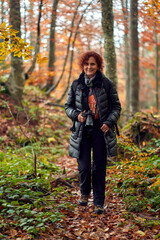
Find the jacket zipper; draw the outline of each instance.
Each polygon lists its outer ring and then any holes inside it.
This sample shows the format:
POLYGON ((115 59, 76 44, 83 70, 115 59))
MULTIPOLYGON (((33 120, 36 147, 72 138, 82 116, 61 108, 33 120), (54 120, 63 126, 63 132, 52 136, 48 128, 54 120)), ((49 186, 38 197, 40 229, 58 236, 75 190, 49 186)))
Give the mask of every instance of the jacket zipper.
MULTIPOLYGON (((101 111, 99 106, 98 105, 99 101, 98 103, 98 97, 97 97, 95 89, 93 89, 93 92, 96 99, 96 104, 99 114, 99 116, 101 124, 102 124, 101 114, 100 110, 101 111)), ((104 139, 106 143, 107 152, 107 156, 109 156, 109 153, 108 140, 105 132, 104 134, 104 139)))

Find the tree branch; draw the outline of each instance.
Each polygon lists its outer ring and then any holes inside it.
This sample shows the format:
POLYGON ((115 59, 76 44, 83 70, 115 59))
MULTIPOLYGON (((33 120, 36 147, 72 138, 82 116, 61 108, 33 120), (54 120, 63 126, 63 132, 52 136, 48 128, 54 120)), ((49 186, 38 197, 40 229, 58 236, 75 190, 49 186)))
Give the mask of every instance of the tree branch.
POLYGON ((91 1, 84 10, 82 15, 81 16, 81 17, 77 25, 76 31, 74 37, 74 39, 72 43, 72 48, 70 60, 70 66, 68 79, 67 84, 67 86, 65 90, 60 99, 57 100, 57 103, 60 103, 62 101, 66 94, 69 88, 72 71, 72 67, 74 54, 74 49, 76 38, 79 32, 78 33, 79 26, 80 28, 80 23, 81 23, 86 12, 89 7, 92 3, 92 1, 91 1))
POLYGON ((26 78, 27 80, 32 73, 35 67, 36 62, 38 53, 39 53, 40 45, 40 24, 42 13, 43 0, 40 0, 39 9, 39 13, 37 27, 37 40, 36 44, 34 57, 32 63, 32 64, 26 73, 26 78))
POLYGON ((48 95, 57 87, 61 80, 65 71, 65 69, 69 53, 70 45, 71 40, 73 32, 74 24, 75 19, 78 12, 78 9, 81 3, 81 0, 80 0, 76 8, 76 10, 72 19, 71 26, 71 30, 70 35, 68 39, 67 50, 63 66, 62 72, 56 84, 51 87, 46 93, 48 95))

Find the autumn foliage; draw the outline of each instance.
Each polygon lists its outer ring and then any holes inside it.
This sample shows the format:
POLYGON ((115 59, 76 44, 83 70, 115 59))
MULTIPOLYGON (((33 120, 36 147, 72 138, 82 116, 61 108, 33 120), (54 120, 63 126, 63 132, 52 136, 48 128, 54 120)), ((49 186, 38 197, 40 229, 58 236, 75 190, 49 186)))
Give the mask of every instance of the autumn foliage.
POLYGON ((139 30, 140 100, 140 111, 133 116, 129 111, 125 111, 126 102, 125 95, 126 80, 124 58, 130 51, 126 52, 124 37, 129 33, 129 8, 127 8, 127 1, 114 0, 113 4, 115 25, 114 30, 117 61, 118 87, 120 100, 123 108, 121 117, 118 123, 120 132, 118 139, 118 159, 108 159, 106 179, 105 202, 105 212, 100 216, 95 215, 92 194, 88 206, 82 208, 77 205, 80 194, 76 159, 68 157, 68 150, 71 122, 65 115, 63 106, 70 82, 79 76, 80 70, 78 64, 79 55, 87 50, 95 50, 103 56, 104 52, 103 41, 103 33, 101 23, 101 8, 100 1, 58 1, 55 32, 55 39, 50 39, 51 14, 56 10, 52 8, 52 1, 21 1, 22 16, 21 29, 21 38, 17 37, 17 33, 9 23, 8 11, 9 5, 8 1, 1 1, 0 50, 0 155, 0 239, 85 239, 92 240, 107 239, 111 240, 122 239, 160 239, 160 233, 160 144, 160 127, 159 114, 155 115, 155 97, 157 93, 157 75, 159 77, 159 70, 157 66, 157 61, 159 54, 159 14, 160 4, 158 0, 139 1, 138 11, 139 17, 139 30), (36 57, 36 62, 33 72, 27 75, 23 95, 22 104, 17 107, 5 88, 10 72, 10 54, 23 59, 25 73, 27 73, 36 57), (55 70, 48 69, 49 50, 49 41, 55 41, 55 70), (47 96, 45 87, 49 76, 56 78, 52 90, 47 96), (41 8, 41 16, 38 26, 38 20, 41 8), (38 32, 41 33, 37 42, 38 32))
MULTIPOLYGON (((79 75, 80 70, 78 66, 78 61, 77 59, 80 53, 90 49, 94 50, 103 55, 104 51, 103 46, 103 33, 101 23, 101 5, 93 1, 84 3, 71 0, 67 2, 63 1, 58 1, 55 35, 55 39, 51 39, 51 41, 55 41, 55 57, 56 55, 55 67, 56 71, 52 72, 49 72, 47 59, 49 55, 48 48, 50 25, 50 21, 52 5, 50 0, 42 4, 42 13, 40 25, 40 51, 37 59, 38 64, 35 68, 34 71, 26 83, 28 85, 37 85, 43 88, 47 82, 48 76, 55 77, 55 85, 60 78, 66 61, 65 71, 62 78, 56 88, 52 91, 52 95, 55 99, 59 99, 64 92, 68 84, 79 75), (74 54, 72 62, 71 79, 69 79, 71 64, 70 59, 72 54, 72 50, 74 54), (69 52, 67 49, 69 46, 69 52)), ((140 68, 140 98, 141 108, 149 108, 155 104, 155 95, 156 87, 155 82, 156 56, 155 49, 159 44, 154 37, 159 35, 159 1, 147 1, 139 2, 139 42, 140 50, 139 54, 140 68)), ((16 39, 20 47, 17 47, 8 44, 10 27, 1 28, 4 35, 0 37, 6 40, 1 42, 3 53, 0 58, 4 60, 4 56, 13 50, 15 55, 22 56, 29 58, 33 57, 36 45, 39 1, 30 2, 24 4, 24 10, 22 14, 22 39, 16 39), (30 46, 34 46, 33 50, 30 46), (20 50, 24 48, 22 52, 20 50)), ((125 68, 123 59, 125 55, 123 38, 126 31, 129 31, 129 24, 124 17, 124 12, 129 15, 129 8, 126 12, 125 5, 121 6, 121 1, 113 1, 115 25, 115 43, 116 49, 119 92, 121 102, 124 107, 125 105, 125 79, 124 72, 125 68)), ((8 18, 6 14, 7 8, 7 3, 3 6, 4 20, 6 23, 8 18)), ((31 60, 24 62, 26 71, 30 66, 31 60)), ((10 72, 5 69, 2 71, 2 75, 6 79, 6 74, 10 72)), ((5 62, 8 63, 8 57, 5 62)))

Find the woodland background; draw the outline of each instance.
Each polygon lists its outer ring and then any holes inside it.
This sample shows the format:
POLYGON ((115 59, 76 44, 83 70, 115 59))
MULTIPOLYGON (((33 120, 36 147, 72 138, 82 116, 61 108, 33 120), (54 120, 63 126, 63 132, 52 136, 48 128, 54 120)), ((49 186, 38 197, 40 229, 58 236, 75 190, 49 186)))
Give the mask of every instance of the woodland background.
MULTIPOLYGON (((17 68, 21 65, 22 69, 17 71, 25 75, 26 85, 31 85, 38 86, 49 94, 51 93, 56 102, 64 101, 71 81, 78 77, 79 73, 78 60, 79 55, 85 51, 90 50, 94 50, 104 56, 106 61, 106 75, 117 84, 120 98, 123 108, 135 112, 140 110, 149 109, 158 111, 159 105, 159 34, 160 30, 159 17, 159 4, 158 0, 136 1, 121 0, 107 1, 62 1, 58 0, 54 1, 23 1, 14 0, 10 1, 1 1, 1 23, 5 22, 7 27, 10 23, 13 29, 19 31, 18 36, 21 36, 29 45, 35 47, 28 56, 33 59, 26 60, 23 64, 20 59, 17 68), (39 64, 35 63, 38 57, 39 64), (112 56, 116 51, 116 56, 112 56)), ((6 58, 2 55, 1 59, 6 59, 1 64, 1 81, 9 81, 8 89, 14 80, 8 80, 9 74, 11 78, 13 71, 10 75, 10 56, 6 58)), ((24 75, 20 83, 23 89, 24 82, 24 75)), ((13 95, 14 90, 9 89, 13 95)))
POLYGON ((0 7, 0 148, 0 239, 15 239, 19 240, 34 239, 64 239, 101 240, 160 239, 160 128, 159 105, 159 60, 160 38, 160 4, 158 0, 102 0, 84 1, 42 0, 38 1, 0 0, 0 7), (105 213, 99 216, 94 213, 93 199, 92 194, 87 207, 83 208, 77 205, 80 194, 76 159, 70 158, 68 152, 71 122, 67 117, 64 110, 64 104, 70 84, 75 79, 79 76, 78 56, 82 53, 89 50, 94 50, 104 56, 105 64, 105 73, 114 83, 117 88, 122 106, 122 113, 118 123, 120 134, 118 138, 118 159, 107 159, 105 213))

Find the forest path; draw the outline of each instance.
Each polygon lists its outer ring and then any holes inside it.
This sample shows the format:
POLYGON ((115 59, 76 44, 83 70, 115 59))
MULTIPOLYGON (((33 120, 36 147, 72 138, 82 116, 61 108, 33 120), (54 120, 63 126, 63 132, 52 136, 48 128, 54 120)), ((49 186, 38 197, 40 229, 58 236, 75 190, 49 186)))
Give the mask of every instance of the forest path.
MULTIPOLYGON (((106 182, 106 196, 104 208, 105 210, 103 214, 100 215, 94 214, 93 196, 92 192, 87 206, 83 207, 77 204, 80 194, 79 186, 75 186, 75 188, 71 188, 70 195, 67 200, 72 203, 75 207, 73 210, 71 206, 67 213, 66 211, 62 222, 58 224, 59 228, 55 229, 54 234, 56 234, 56 239, 64 239, 97 240, 107 240, 105 239, 114 240, 119 240, 144 239, 155 239, 153 231, 149 229, 144 232, 139 227, 135 225, 131 215, 126 211, 124 206, 123 199, 115 194, 110 188, 109 182, 106 182)), ((64 167, 67 169, 67 173, 72 173, 77 170, 77 164, 76 159, 69 157, 65 155, 58 159, 56 163, 59 166, 63 169, 64 167)))
MULTIPOLYGON (((153 164, 146 161, 146 165, 143 165, 145 158, 140 155, 142 167, 138 167, 137 176, 135 170, 129 161, 132 155, 139 157, 138 153, 131 151, 129 156, 128 154, 128 160, 122 165, 113 166, 107 168, 106 187, 105 212, 100 215, 94 214, 93 196, 91 195, 88 206, 84 207, 78 205, 77 203, 80 196, 79 185, 76 181, 72 181, 73 188, 68 187, 62 183, 63 189, 58 184, 59 193, 53 186, 47 203, 40 211, 46 210, 49 201, 53 203, 53 212, 50 205, 49 211, 54 213, 54 211, 63 214, 62 218, 56 222, 53 223, 49 222, 46 223, 46 231, 42 232, 40 228, 38 235, 31 235, 22 230, 22 228, 17 227, 18 230, 12 229, 5 231, 9 239, 25 240, 29 239, 54 240, 68 240, 72 239, 89 240, 121 240, 125 239, 129 240, 136 239, 142 239, 146 240, 153 239, 160 239, 160 226, 157 225, 158 215, 151 212, 149 208, 145 208, 142 213, 136 213, 130 212, 125 209, 124 199, 115 191, 120 189, 122 183, 127 180, 132 184, 136 180, 137 185, 141 179, 143 171, 147 166, 147 179, 151 179, 149 175, 153 170, 153 164), (124 172, 127 175, 123 178, 124 172), (139 174, 138 180, 135 179, 139 174), (132 170, 130 173, 128 169, 132 170)), ((32 128, 29 130, 25 128, 26 134, 38 132, 37 139, 43 150, 40 154, 51 163, 54 163, 60 167, 62 172, 65 166, 67 174, 72 173, 77 171, 77 163, 76 159, 70 158, 67 153, 68 151, 68 147, 71 123, 66 116, 64 110, 53 107, 40 101, 39 107, 44 107, 45 111, 43 110, 39 121, 35 122, 32 128), (45 137, 45 143, 41 142, 41 136, 45 137)), ((18 129, 13 119, 11 119, 6 107, 3 107, 1 111, 0 121, 2 126, 1 130, 1 134, 3 133, 5 142, 3 146, 16 146, 19 150, 20 148, 19 144, 15 145, 15 140, 9 135, 7 135, 7 131, 15 128, 18 129)), ((137 194, 136 202, 138 198, 144 205, 143 198, 144 196, 137 194)), ((129 192, 131 197, 134 196, 128 187, 123 189, 126 193, 129 192)), ((54 173, 50 171, 50 176, 54 178, 59 172, 54 173)), ((11 101, 10 108, 14 112, 16 112, 11 101)), ((155 166, 154 176, 157 171, 158 171, 155 166)), ((139 189, 144 192, 143 186, 139 189)), ((137 187, 135 186, 135 191, 137 191, 137 187)), ((0 234, 0 238, 4 239, 0 234)), ((20 131, 20 138, 22 134, 20 131)), ((24 123, 22 120, 22 126, 24 123)))

